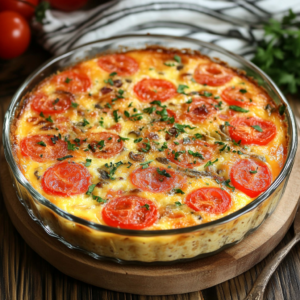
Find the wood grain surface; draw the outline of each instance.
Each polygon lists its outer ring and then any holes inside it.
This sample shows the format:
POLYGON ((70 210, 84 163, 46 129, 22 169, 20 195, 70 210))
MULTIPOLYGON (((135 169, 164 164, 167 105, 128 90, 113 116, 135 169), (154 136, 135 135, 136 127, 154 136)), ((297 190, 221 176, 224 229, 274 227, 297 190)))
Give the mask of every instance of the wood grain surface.
MULTIPOLYGON (((163 296, 140 296, 115 292, 99 288, 68 277, 53 267, 38 255, 27 245, 13 226, 9 218, 3 201, 3 197, 0 190, 0 300, 36 300, 98 300, 102 299, 107 300, 111 299, 124 300, 200 300, 242 300, 250 290, 254 282, 261 270, 278 249, 287 244, 293 236, 293 232, 291 228, 282 241, 268 257, 251 269, 243 274, 216 286, 205 290, 181 295, 163 296)), ((38 46, 33 44, 25 54, 16 60, 5 62, 0 61, 0 124, 2 124, 3 115, 9 103, 12 94, 27 74, 31 72, 43 61, 50 56, 38 46)), ((273 276, 266 290, 265 295, 265 300, 299 300, 300 288, 300 243, 288 255, 273 276)), ((298 123, 300 125, 300 101, 295 98, 289 98, 290 103, 296 115, 298 123)))

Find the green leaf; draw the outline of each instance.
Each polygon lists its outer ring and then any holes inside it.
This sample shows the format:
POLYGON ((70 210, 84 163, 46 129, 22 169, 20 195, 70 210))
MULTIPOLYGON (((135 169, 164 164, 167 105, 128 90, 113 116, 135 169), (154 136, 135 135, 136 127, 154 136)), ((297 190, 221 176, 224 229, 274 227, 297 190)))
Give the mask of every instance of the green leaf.
POLYGON ((180 84, 177 89, 177 93, 183 94, 187 94, 185 92, 185 89, 190 88, 186 85, 184 85, 180 84))
POLYGON ((235 191, 235 187, 231 186, 230 183, 230 179, 229 179, 225 181, 223 181, 223 183, 224 185, 229 188, 232 189, 233 193, 235 191))
POLYGON ((54 123, 50 115, 48 118, 46 118, 47 121, 53 123, 54 123))
POLYGON ((73 108, 77 108, 79 104, 74 102, 72 102, 71 105, 73 108))
MULTIPOLYGON (((173 190, 175 194, 186 194, 179 188, 174 188, 173 190)), ((181 206, 181 203, 180 204, 181 206)))
POLYGON ((58 161, 62 161, 66 159, 71 158, 74 156, 72 155, 68 155, 60 158, 57 158, 58 161))
POLYGON ((88 159, 87 157, 86 161, 85 166, 88 167, 91 165, 92 161, 92 159, 88 159))
POLYGON ((182 206, 183 204, 181 202, 177 201, 175 202, 176 206, 182 206))
POLYGON ((258 125, 252 125, 254 126, 250 126, 252 127, 256 130, 260 132, 263 132, 263 129, 258 125))
POLYGON ((43 2, 45 1, 41 2, 36 6, 35 11, 35 15, 36 21, 42 24, 45 17, 45 13, 50 7, 50 3, 48 2, 43 2))
POLYGON ((248 110, 243 108, 235 105, 231 105, 228 107, 232 110, 239 112, 246 113, 250 111, 248 110))
POLYGON ((177 55, 176 56, 175 54, 174 59, 176 62, 181 63, 181 57, 177 55))
POLYGON ((42 145, 40 146, 46 147, 46 143, 42 141, 36 143, 40 145, 42 145))
POLYGON ((135 138, 134 143, 138 143, 142 141, 144 139, 142 138, 137 138, 139 139, 136 139, 135 138))
POLYGON ((142 167, 142 169, 145 169, 149 167, 149 164, 154 160, 150 160, 146 162, 140 164, 142 167))
POLYGON ((171 178, 172 176, 168 173, 167 172, 165 169, 160 170, 158 167, 157 169, 156 169, 158 174, 166 177, 171 178))
POLYGON ((146 210, 150 210, 150 208, 149 204, 146 204, 140 207, 146 208, 146 210))
POLYGON ((239 92, 243 94, 247 93, 247 90, 245 89, 240 89, 239 92))
POLYGON ((117 74, 117 72, 113 72, 108 75, 111 77, 118 75, 117 74))
POLYGON ((91 195, 91 194, 94 190, 94 189, 96 186, 96 184, 91 184, 93 185, 90 185, 87 192, 86 193, 87 195, 91 195))
POLYGON ((82 124, 82 126, 85 126, 90 124, 84 117, 82 124))

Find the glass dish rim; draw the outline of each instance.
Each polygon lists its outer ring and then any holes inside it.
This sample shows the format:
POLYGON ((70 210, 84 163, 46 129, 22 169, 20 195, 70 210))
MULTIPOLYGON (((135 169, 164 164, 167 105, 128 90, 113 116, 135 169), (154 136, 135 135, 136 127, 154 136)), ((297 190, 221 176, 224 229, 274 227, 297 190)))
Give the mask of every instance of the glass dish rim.
POLYGON ((285 97, 280 90, 270 78, 258 67, 242 57, 219 46, 193 38, 164 35, 148 34, 144 35, 140 34, 126 34, 98 40, 84 44, 60 55, 57 55, 49 59, 29 75, 13 96, 10 104, 5 114, 3 125, 3 141, 5 157, 16 180, 28 191, 31 196, 41 204, 52 210, 52 211, 65 219, 79 224, 100 232, 104 232, 127 236, 146 237, 173 235, 191 233, 199 230, 217 226, 227 223, 254 209, 269 197, 280 185, 289 174, 292 168, 298 145, 298 137, 296 124, 294 116, 290 106, 285 97), (10 125, 15 112, 15 104, 22 99, 20 96, 28 84, 37 76, 51 65, 76 53, 76 51, 83 49, 90 45, 127 38, 168 39, 180 41, 184 41, 202 46, 221 53, 249 68, 256 73, 258 73, 278 97, 286 106, 285 113, 287 117, 287 122, 291 129, 290 136, 290 148, 288 152, 286 161, 280 173, 268 189, 254 200, 242 208, 228 215, 216 220, 202 224, 188 227, 174 229, 154 230, 134 230, 112 227, 88 221, 66 212, 54 205, 46 198, 33 188, 33 187, 25 177, 19 168, 14 158, 11 146, 10 133, 10 125))

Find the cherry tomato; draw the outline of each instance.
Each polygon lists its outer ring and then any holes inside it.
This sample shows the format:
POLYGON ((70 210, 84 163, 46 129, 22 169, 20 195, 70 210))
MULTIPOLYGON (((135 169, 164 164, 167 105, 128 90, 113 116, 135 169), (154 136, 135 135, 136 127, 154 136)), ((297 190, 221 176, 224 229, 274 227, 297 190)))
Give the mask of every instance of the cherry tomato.
POLYGON ((85 153, 91 154, 91 152, 94 157, 108 159, 106 158, 111 158, 122 152, 122 151, 124 147, 124 143, 123 142, 118 135, 113 133, 107 132, 100 132, 98 133, 91 133, 88 138, 86 142, 82 146, 83 149, 89 149, 90 151, 85 153))
POLYGON ((91 81, 87 75, 83 72, 79 70, 69 70, 61 73, 57 75, 52 78, 52 82, 56 85, 56 89, 72 93, 75 93, 86 92, 91 85, 91 81))
POLYGON ((34 96, 32 100, 31 105, 34 110, 38 112, 42 112, 48 114, 58 114, 64 112, 70 107, 72 102, 74 98, 71 94, 62 92, 55 92, 49 95, 48 95, 41 93, 34 95, 34 96))
POLYGON ((48 135, 32 135, 22 139, 20 145, 21 151, 24 156, 28 156, 35 161, 40 162, 44 162, 50 160, 56 159, 62 157, 66 155, 68 151, 67 147, 67 143, 65 141, 61 140, 56 137, 48 135))
POLYGON ((63 161, 65 162, 58 163, 51 167, 47 169, 43 176, 41 181, 42 189, 48 194, 52 195, 65 196, 67 197, 73 195, 81 194, 87 192, 88 188, 91 183, 91 176, 89 172, 85 166, 73 162, 63 161))
POLYGON ((0 58, 5 59, 10 59, 18 56, 22 54, 27 48, 29 44, 31 35, 29 26, 26 20, 19 13, 11 11, 5 11, 0 13, 0 26, 1 30, 0 39, 0 58))
POLYGON ((270 141, 274 139, 276 135, 276 127, 274 123, 255 117, 237 117, 230 122, 231 126, 229 128, 229 133, 232 139, 233 139, 237 142, 241 140, 242 144, 246 144, 267 145, 270 141))
POLYGON ((149 167, 145 169, 140 168, 136 170, 130 175, 130 179, 133 185, 143 190, 155 193, 165 192, 170 190, 176 186, 184 184, 184 179, 173 171, 168 169, 158 168, 153 167, 149 167), (160 174, 164 173, 165 175, 160 174))
POLYGON ((206 188, 201 188, 194 191, 187 195, 185 202, 189 207, 196 211, 200 211, 209 213, 214 214, 221 214, 227 211, 231 207, 232 203, 231 196, 226 191, 219 188, 211 187, 204 187, 206 188))
POLYGON ((228 82, 232 79, 233 76, 229 70, 222 66, 217 64, 211 63, 207 63, 209 64, 199 64, 196 69, 194 73, 194 77, 197 82, 203 85, 214 86, 221 86, 228 82))
POLYGON ((60 10, 68 12, 77 10, 85 5, 88 1, 89 0, 49 0, 51 7, 53 7, 60 10))
POLYGON ((24 1, 14 0, 1 0, 0 3, 0 11, 13 11, 18 13, 28 20, 34 15, 35 9, 35 8, 38 4, 39 0, 28 0, 24 1))
POLYGON ((200 97, 198 98, 193 98, 193 100, 189 107, 187 112, 180 117, 184 120, 188 119, 195 124, 200 123, 206 120, 210 117, 216 114, 219 110, 218 101, 212 99, 210 98, 200 97))
POLYGON ((134 91, 139 99, 142 101, 149 102, 156 100, 161 100, 159 101, 163 102, 171 98, 176 95, 176 89, 175 85, 171 82, 167 80, 149 78, 151 79, 143 79, 137 83, 134 87, 134 91))
POLYGON ((211 145, 205 142, 198 140, 193 140, 191 138, 189 144, 183 144, 183 141, 179 141, 179 146, 173 143, 169 143, 169 149, 166 149, 165 152, 168 159, 180 166, 184 168, 193 168, 205 164, 207 161, 212 159, 214 150, 215 150, 215 145, 211 145))
POLYGON ((236 162, 233 166, 230 173, 230 177, 232 185, 250 197, 254 198, 266 190, 270 185, 272 181, 272 175, 270 170, 266 164, 259 160, 247 159, 241 159, 236 162))
POLYGON ((113 55, 109 55, 101 57, 100 57, 98 61, 98 65, 105 71, 109 73, 111 73, 115 72, 120 76, 129 76, 134 74, 138 71, 139 67, 137 61, 133 58, 123 54, 111 54, 113 55))
POLYGON ((110 226, 117 227, 125 229, 143 229, 150 226, 154 224, 158 217, 157 207, 153 202, 147 199, 138 196, 128 195, 111 200, 106 204, 102 211, 102 217, 105 223, 110 226))
POLYGON ((236 106, 246 107, 252 104, 254 104, 253 101, 253 96, 244 86, 240 85, 239 86, 229 87, 223 90, 222 94, 222 98, 227 104, 232 105, 238 105, 236 106))

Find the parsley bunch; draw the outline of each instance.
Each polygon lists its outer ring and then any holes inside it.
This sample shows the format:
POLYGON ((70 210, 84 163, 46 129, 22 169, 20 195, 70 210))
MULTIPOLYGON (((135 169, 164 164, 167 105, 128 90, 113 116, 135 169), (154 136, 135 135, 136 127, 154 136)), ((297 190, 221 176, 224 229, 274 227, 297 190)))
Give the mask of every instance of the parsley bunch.
POLYGON ((259 43, 255 56, 252 61, 270 76, 278 86, 282 87, 284 93, 296 94, 300 87, 300 22, 296 20, 296 16, 291 9, 289 10, 289 14, 283 17, 281 22, 280 22, 271 18, 264 27, 265 33, 265 39, 259 43))

